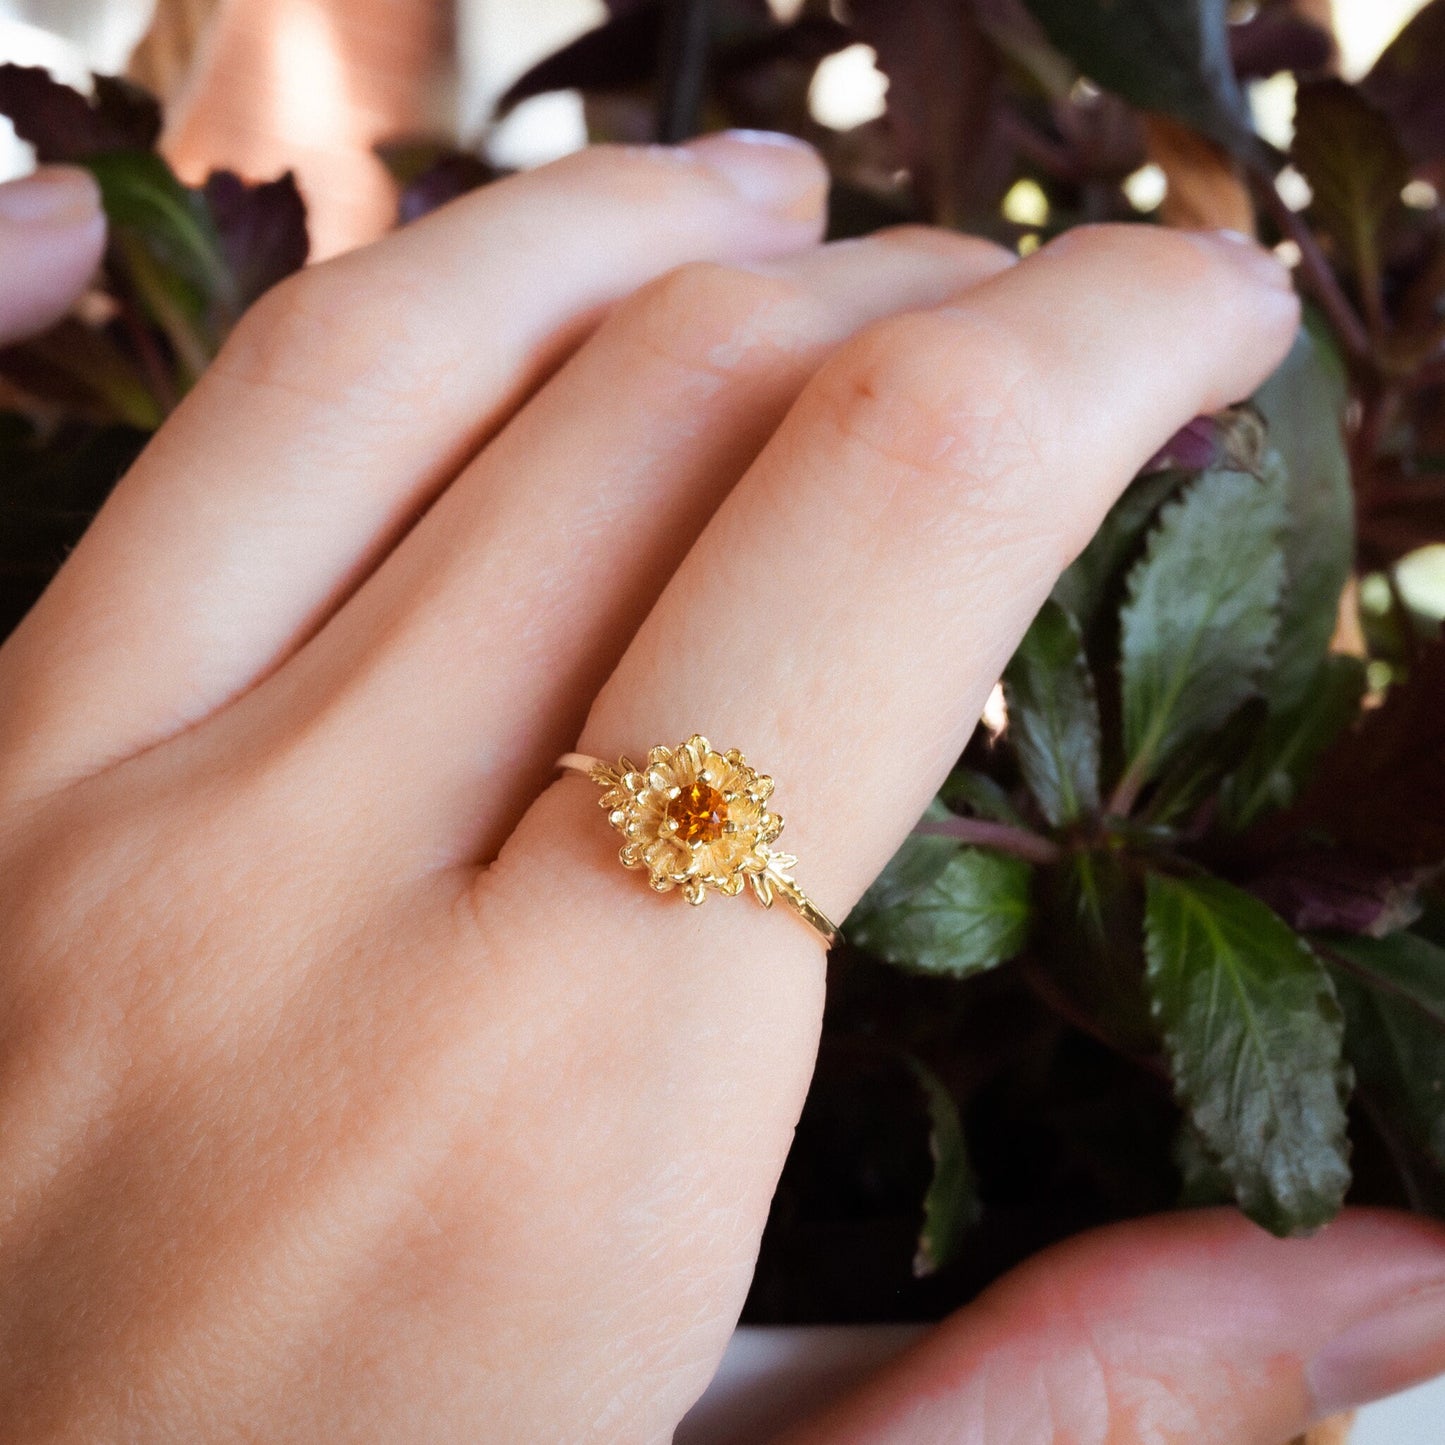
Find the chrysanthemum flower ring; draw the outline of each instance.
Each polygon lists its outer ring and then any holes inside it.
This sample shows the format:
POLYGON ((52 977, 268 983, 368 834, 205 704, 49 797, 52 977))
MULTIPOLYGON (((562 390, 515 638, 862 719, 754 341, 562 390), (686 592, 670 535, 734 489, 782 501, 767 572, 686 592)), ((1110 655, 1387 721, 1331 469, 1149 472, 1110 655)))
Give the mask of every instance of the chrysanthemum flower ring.
POLYGON ((690 904, 701 905, 710 890, 733 897, 747 887, 766 908, 781 898, 830 945, 839 932, 790 876, 797 858, 773 848, 784 820, 768 807, 774 780, 754 770, 738 750, 717 751, 705 737, 695 734, 677 748, 654 746, 641 767, 623 755, 615 765, 585 754, 569 753, 558 760, 558 768, 584 775, 603 788, 599 803, 623 841, 618 857, 628 869, 646 870, 651 887, 659 893, 680 890, 690 904))

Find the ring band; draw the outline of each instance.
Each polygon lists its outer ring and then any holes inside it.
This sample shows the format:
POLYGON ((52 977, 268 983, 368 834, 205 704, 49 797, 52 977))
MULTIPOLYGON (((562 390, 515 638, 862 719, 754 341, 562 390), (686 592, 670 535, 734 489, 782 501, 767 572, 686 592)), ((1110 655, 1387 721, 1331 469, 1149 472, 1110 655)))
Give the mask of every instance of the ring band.
POLYGON ((701 905, 710 889, 732 897, 748 886, 764 908, 781 899, 830 946, 839 938, 839 930, 797 885, 790 872, 798 860, 771 847, 783 828, 783 819, 766 807, 774 780, 753 770, 737 749, 720 752, 699 734, 677 748, 654 746, 641 767, 623 755, 615 765, 585 754, 566 753, 555 766, 587 777, 603 789, 599 803, 625 841, 618 856, 627 868, 648 870, 650 887, 661 893, 680 888, 690 904, 701 905))

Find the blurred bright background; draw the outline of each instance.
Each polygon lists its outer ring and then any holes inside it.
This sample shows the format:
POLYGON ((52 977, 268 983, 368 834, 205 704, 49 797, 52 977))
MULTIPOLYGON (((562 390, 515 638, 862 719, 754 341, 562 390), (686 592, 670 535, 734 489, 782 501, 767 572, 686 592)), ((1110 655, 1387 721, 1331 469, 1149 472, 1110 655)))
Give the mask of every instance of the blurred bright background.
MULTIPOLYGON (((432 79, 430 123, 466 137, 478 134, 498 94, 535 61, 600 21, 605 11, 601 0, 463 0, 454 18, 441 21, 439 30, 454 26, 453 67, 440 67, 432 79)), ((222 29, 244 0, 3 0, 2 0, 0 0, 0 58, 47 66, 60 75, 80 81, 89 70, 121 71, 131 62, 160 5, 164 28, 185 38, 209 26, 222 29)), ((335 125, 338 104, 356 106, 337 65, 348 45, 337 19, 344 8, 323 0, 281 0, 287 11, 284 42, 270 58, 277 104, 285 107, 287 128, 301 146, 322 137, 335 125)), ((580 102, 570 94, 537 98, 521 108, 490 141, 496 158, 510 164, 535 164, 581 145, 584 137, 580 102)), ((858 46, 825 62, 814 88, 813 103, 817 118, 842 130, 877 114, 885 102, 883 82, 866 47, 858 46)), ((1361 75, 1423 0, 1332 0, 1346 75, 1361 75)), ((1287 125, 1290 96, 1275 84, 1258 98, 1272 139, 1287 125)), ((26 164, 23 152, 10 138, 0 138, 0 173, 12 173, 26 164)), ((401 19, 406 0, 372 6, 377 28, 401 19)), ((797 8, 797 0, 773 0, 774 8, 784 14, 797 8)))

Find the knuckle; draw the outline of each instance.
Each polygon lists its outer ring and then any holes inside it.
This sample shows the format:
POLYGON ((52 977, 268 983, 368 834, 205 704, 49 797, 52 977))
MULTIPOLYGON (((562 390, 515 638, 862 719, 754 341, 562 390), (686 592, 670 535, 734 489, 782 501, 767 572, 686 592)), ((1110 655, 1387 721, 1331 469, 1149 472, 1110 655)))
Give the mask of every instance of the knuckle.
POLYGON ((1097 257, 1148 281, 1160 291, 1183 291, 1224 278, 1227 266, 1194 241, 1188 233, 1167 227, 1127 223, 1101 223, 1076 227, 1046 248, 1080 258, 1097 257))
POLYGON ((1039 460, 1030 382, 1035 374, 1031 348, 1017 332, 959 307, 892 317, 863 331, 819 377, 821 400, 830 422, 847 440, 895 464, 938 478, 960 479, 976 489, 993 485, 1024 464, 1039 460))
POLYGON ((787 279, 709 262, 694 262, 675 269, 647 285, 620 308, 613 322, 631 344, 685 372, 724 378, 774 357, 798 351, 818 327, 817 306, 801 288, 787 279))
POLYGON ((253 388, 294 394, 313 404, 345 405, 352 396, 371 396, 391 385, 401 391, 405 379, 395 373, 405 337, 410 291, 404 284, 378 288, 358 283, 343 257, 299 272, 272 287, 246 312, 213 363, 213 372, 253 388))

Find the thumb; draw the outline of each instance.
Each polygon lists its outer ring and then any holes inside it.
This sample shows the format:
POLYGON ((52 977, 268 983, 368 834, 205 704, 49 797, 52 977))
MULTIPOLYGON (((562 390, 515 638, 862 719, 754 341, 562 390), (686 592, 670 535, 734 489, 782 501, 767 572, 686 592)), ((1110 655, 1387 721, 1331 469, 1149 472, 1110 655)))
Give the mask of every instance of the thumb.
POLYGON ((1168 1216, 1105 1229, 1056 1247, 1010 1274, 853 1394, 787 1436, 787 1445, 1178 1445, 1280 1445, 1322 1418, 1445 1372, 1445 1230, 1431 1223, 1376 1211, 1352 1211, 1310 1240, 1276 1240, 1230 1210, 1168 1216))
POLYGON ((44 329, 62 316, 84 288, 99 263, 106 230, 98 187, 88 172, 72 167, 46 166, 21 179, 0 185, 0 345, 44 329))

